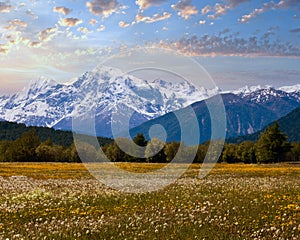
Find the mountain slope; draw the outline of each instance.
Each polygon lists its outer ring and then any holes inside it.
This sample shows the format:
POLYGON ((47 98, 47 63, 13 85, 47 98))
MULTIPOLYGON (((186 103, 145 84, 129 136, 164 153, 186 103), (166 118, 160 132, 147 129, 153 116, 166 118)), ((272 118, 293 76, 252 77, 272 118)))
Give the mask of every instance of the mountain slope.
MULTIPOLYGON (((287 112, 291 111, 297 107, 295 106, 300 106, 300 101, 298 102, 292 97, 288 96, 280 90, 270 89, 266 89, 264 90, 260 89, 255 93, 251 92, 251 96, 247 95, 227 93, 221 95, 225 106, 227 121, 227 126, 226 133, 228 138, 240 136, 253 133, 262 129, 268 124, 282 116, 287 112), (258 101, 254 96, 265 96, 265 101, 258 101), (269 92, 271 96, 264 94, 269 92), (283 110, 282 106, 286 106, 283 110)), ((168 137, 166 141, 180 141, 181 139, 179 124, 174 114, 170 113, 156 119, 146 122, 131 130, 131 135, 133 136, 140 132, 144 134, 149 139, 149 129, 156 124, 160 124, 164 126, 168 137)), ((199 124, 201 137, 200 142, 204 142, 210 139, 211 134, 210 129, 210 116, 204 100, 191 105, 195 111, 199 124)))
MULTIPOLYGON (((277 120, 281 130, 288 136, 288 140, 291 142, 296 142, 300 141, 300 107, 299 107, 294 110, 285 116, 277 120)), ((228 139, 228 142, 232 142, 233 143, 237 142, 250 141, 254 141, 258 139, 260 135, 265 129, 265 128, 253 134, 242 136, 241 137, 228 139)), ((268 125, 269 126, 274 124, 274 122, 273 122, 268 125)))

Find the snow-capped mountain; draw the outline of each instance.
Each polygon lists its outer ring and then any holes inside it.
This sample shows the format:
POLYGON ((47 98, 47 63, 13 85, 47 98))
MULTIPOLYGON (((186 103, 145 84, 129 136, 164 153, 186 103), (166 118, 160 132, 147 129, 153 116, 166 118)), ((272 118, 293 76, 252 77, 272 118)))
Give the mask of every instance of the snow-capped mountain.
POLYGON ((186 106, 192 103, 209 97, 216 94, 219 90, 215 89, 208 90, 203 88, 198 90, 192 85, 185 81, 175 83, 159 79, 149 82, 124 73, 117 69, 101 65, 92 71, 85 73, 73 82, 66 84, 60 84, 51 79, 41 78, 31 83, 29 87, 25 88, 20 92, 11 96, 6 96, 0 97, 0 118, 14 122, 24 123, 28 125, 53 127, 59 129, 66 129, 70 130, 72 126, 72 117, 77 117, 93 110, 96 114, 96 131, 98 135, 110 137, 111 133, 110 128, 112 111, 134 112, 135 113, 130 120, 130 127, 134 127, 146 121, 186 106))
POLYGON ((296 84, 298 85, 289 86, 285 86, 278 89, 281 90, 285 92, 291 93, 300 92, 300 84, 296 84))
POLYGON ((299 84, 292 86, 288 86, 282 87, 279 89, 285 92, 289 93, 294 97, 298 99, 299 102, 300 100, 300 84, 299 84))
MULTIPOLYGON (((226 133, 228 138, 236 137, 254 133, 262 129, 272 122, 284 116, 300 106, 299 92, 297 86, 287 88, 294 91, 286 92, 279 89, 275 89, 269 86, 265 87, 257 86, 255 87, 247 87, 231 92, 222 93, 221 95, 225 106, 227 121, 226 133)), ((149 139, 149 131, 153 125, 158 124, 163 125, 167 134, 167 141, 181 141, 181 128, 177 123, 175 115, 171 114, 167 114, 157 118, 146 122, 131 130, 132 137, 141 132, 149 139)), ((211 129, 210 128, 210 115, 204 100, 192 104, 191 106, 194 110, 197 116, 200 130, 201 142, 204 142, 210 140, 211 129)), ((188 123, 188 120, 182 122, 188 123)))
MULTIPOLYGON (((123 119, 112 119, 112 114, 118 111, 120 116, 133 113, 128 127, 132 128, 142 123, 208 98, 220 92, 219 88, 211 89, 197 89, 187 81, 175 82, 158 79, 151 81, 140 79, 116 69, 102 65, 84 74, 73 81, 62 85, 51 79, 41 77, 20 92, 13 95, 0 97, 0 119, 21 123, 28 125, 53 127, 57 129, 72 130, 72 118, 81 116, 90 111, 95 111, 96 134, 100 136, 112 137, 111 123, 115 121, 116 125, 123 125, 123 119)), ((225 98, 224 102, 231 127, 228 131, 233 135, 239 135, 259 130, 271 121, 283 116, 300 105, 300 85, 276 89, 269 86, 265 87, 258 86, 252 87, 246 87, 230 93, 230 97, 225 98)))
POLYGON ((253 99, 257 102, 261 102, 268 101, 269 96, 280 97, 288 97, 292 96, 289 94, 299 94, 300 92, 300 84, 296 85, 288 86, 284 86, 279 88, 275 88, 269 85, 263 86, 259 85, 255 86, 246 86, 237 90, 229 91, 229 92, 242 97, 246 97, 253 96, 257 95, 259 97, 253 99), (264 99, 263 95, 264 96, 266 97, 264 99))
POLYGON ((240 97, 245 101, 249 103, 255 103, 273 111, 277 116, 281 117, 289 113, 295 108, 299 106, 300 102, 300 85, 291 86, 283 87, 276 89, 270 86, 263 86, 265 87, 259 86, 245 87, 233 92, 236 95, 240 97))

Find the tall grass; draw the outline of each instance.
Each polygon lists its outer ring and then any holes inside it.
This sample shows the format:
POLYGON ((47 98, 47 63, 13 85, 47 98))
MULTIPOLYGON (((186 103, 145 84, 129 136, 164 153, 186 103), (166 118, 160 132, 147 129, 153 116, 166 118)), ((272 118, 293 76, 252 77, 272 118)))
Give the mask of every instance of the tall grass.
MULTIPOLYGON (((218 164, 205 179, 197 179, 199 165, 193 165, 184 176, 171 186, 156 192, 137 194, 126 194, 108 188, 94 179, 81 164, 0 164, 0 239, 300 239, 300 166, 280 165, 238 165, 218 164)), ((161 166, 148 164, 127 164, 122 167, 132 171, 149 171, 161 166)))

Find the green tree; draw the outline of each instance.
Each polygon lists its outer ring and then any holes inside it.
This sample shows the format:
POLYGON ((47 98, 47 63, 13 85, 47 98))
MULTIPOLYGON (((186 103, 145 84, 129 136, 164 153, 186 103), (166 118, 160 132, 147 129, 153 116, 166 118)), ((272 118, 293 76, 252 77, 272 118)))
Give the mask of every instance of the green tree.
POLYGON ((7 151, 10 147, 12 142, 10 141, 9 141, 4 140, 0 142, 0 162, 5 162, 9 161, 9 158, 7 156, 7 151))
POLYGON ((138 133, 133 139, 133 142, 139 146, 143 147, 147 146, 147 141, 142 133, 138 133))
POLYGON ((289 154, 290 156, 290 160, 293 161, 300 161, 300 142, 296 143, 293 143, 292 146, 291 150, 289 154))
POLYGON ((258 162, 256 160, 255 152, 254 143, 249 141, 245 141, 238 145, 237 149, 237 153, 236 155, 238 160, 245 163, 254 163, 258 162))
POLYGON ((198 147, 197 153, 196 157, 194 161, 196 163, 203 163, 208 150, 208 144, 200 144, 198 147))
POLYGON ((164 152, 166 156, 166 161, 169 162, 173 160, 177 153, 180 145, 180 143, 176 142, 169 142, 171 143, 167 143, 164 148, 164 152))
POLYGON ((97 162, 98 160, 98 156, 96 148, 93 145, 86 142, 78 142, 76 145, 77 152, 81 160, 85 162, 97 162))
POLYGON ((146 147, 145 154, 145 155, 147 159, 147 162, 166 162, 166 156, 163 149, 165 144, 164 142, 157 138, 153 138, 150 142, 149 141, 146 147))
POLYGON ((65 151, 68 152, 69 157, 69 161, 72 162, 81 162, 81 160, 78 154, 75 144, 74 143, 65 151))
POLYGON ((11 158, 11 161, 23 162, 30 161, 37 161, 37 157, 35 151, 35 149, 39 146, 40 142, 39 138, 34 129, 29 130, 31 131, 26 132, 18 139, 13 142, 11 146, 8 150, 8 157, 11 158))
MULTIPOLYGON (((125 156, 124 152, 120 149, 116 142, 112 142, 114 143, 106 144, 103 148, 102 146, 102 150, 105 154, 105 155, 110 161, 115 162, 120 162, 124 161, 124 156, 125 156)), ((103 155, 100 151, 99 149, 98 151, 98 152, 100 159, 103 155)))
POLYGON ((235 163, 239 161, 238 157, 237 156, 237 152, 238 146, 235 144, 226 144, 224 147, 222 154, 222 161, 228 163, 235 163))
POLYGON ((287 137, 279 128, 277 121, 273 126, 269 126, 260 136, 258 140, 255 145, 255 150, 257 161, 257 162, 262 163, 271 163, 278 162, 282 159, 283 160, 286 153, 290 150, 291 146, 287 141, 287 137))
POLYGON ((36 149, 35 151, 38 159, 39 161, 48 162, 65 162, 69 161, 70 156, 69 155, 69 151, 66 150, 68 149, 64 147, 59 145, 53 145, 51 141, 47 140, 39 145, 36 149))
POLYGON ((145 152, 144 147, 146 147, 148 142, 147 141, 142 133, 138 133, 133 139, 133 142, 137 145, 144 148, 138 148, 133 151, 132 151, 135 156, 144 156, 142 157, 138 157, 130 156, 126 154, 125 157, 126 160, 127 158, 127 161, 141 162, 145 162, 146 160, 145 156, 145 152))

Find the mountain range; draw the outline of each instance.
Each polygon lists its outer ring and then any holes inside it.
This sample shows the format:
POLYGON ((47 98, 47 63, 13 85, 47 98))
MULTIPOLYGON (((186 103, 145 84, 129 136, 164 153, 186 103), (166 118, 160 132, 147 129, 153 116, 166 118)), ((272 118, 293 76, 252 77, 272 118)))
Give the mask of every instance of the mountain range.
MULTIPOLYGON (((268 88, 264 89, 259 89, 254 92, 248 93, 241 92, 238 94, 229 93, 221 94, 225 107, 227 122, 226 137, 229 138, 251 134, 256 132, 262 129, 270 123, 278 119, 300 106, 300 102, 298 98, 291 95, 281 90, 276 90, 273 88, 268 88), (262 99, 259 101, 256 99, 262 99)), ((168 137, 167 141, 180 141, 181 137, 181 132, 179 124, 174 113, 170 113, 144 123, 137 127, 131 130, 131 135, 133 136, 140 132, 149 138, 148 132, 152 126, 158 124, 162 125, 165 129, 168 137)), ((208 109, 204 100, 191 105, 195 112, 198 120, 200 131, 200 142, 204 142, 211 139, 210 124, 210 117, 208 109)), ((187 120, 182 122, 188 122, 188 115, 187 120)))
MULTIPOLYGON (((285 87, 278 89, 270 87, 247 87, 234 91, 223 93, 217 88, 211 89, 197 89, 187 81, 168 81, 161 79, 156 79, 149 81, 126 74, 117 69, 101 65, 95 69, 85 73, 73 81, 65 84, 59 83, 53 80, 41 77, 20 92, 9 96, 0 96, 0 119, 13 122, 23 123, 29 126, 41 126, 64 130, 72 130, 72 118, 82 116, 87 112, 95 111, 96 135, 106 137, 112 137, 111 125, 113 113, 117 112, 124 114, 134 113, 129 120, 129 127, 132 135, 142 132, 148 138, 148 132, 153 124, 162 124, 165 128, 168 136, 167 141, 180 141, 180 128, 173 112, 191 106, 194 110, 197 116, 200 128, 201 142, 210 139, 210 119, 209 112, 204 101, 219 93, 222 97, 226 111, 227 119, 227 137, 234 137, 257 132, 273 121, 278 119, 300 106, 300 85, 285 87)), ((117 119, 115 125, 124 125, 122 118, 117 119)), ((188 125, 188 115, 186 121, 188 125)))
MULTIPOLYGON (((130 128, 134 127, 146 121, 184 107, 200 99, 205 99, 218 93, 218 88, 209 90, 203 88, 199 91, 192 85, 186 81, 177 82, 165 81, 161 79, 156 79, 150 82, 124 73, 117 69, 105 66, 100 66, 92 71, 85 73, 74 81, 66 84, 60 84, 51 79, 41 78, 31 83, 29 87, 25 88, 20 92, 10 96, 4 96, 0 97, 0 118, 7 121, 14 122, 23 123, 27 125, 52 127, 56 129, 68 130, 72 130, 72 118, 81 116, 92 111, 95 111, 96 132, 98 136, 112 137, 112 133, 110 128, 112 113, 119 112, 127 114, 133 112, 134 114, 130 121, 130 128)), ((119 121, 119 125, 124 124, 119 121)))

